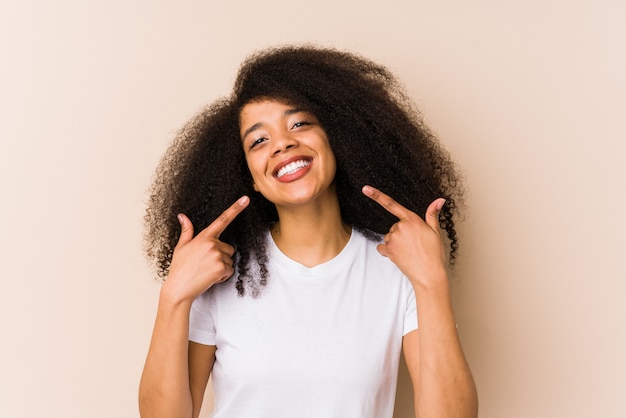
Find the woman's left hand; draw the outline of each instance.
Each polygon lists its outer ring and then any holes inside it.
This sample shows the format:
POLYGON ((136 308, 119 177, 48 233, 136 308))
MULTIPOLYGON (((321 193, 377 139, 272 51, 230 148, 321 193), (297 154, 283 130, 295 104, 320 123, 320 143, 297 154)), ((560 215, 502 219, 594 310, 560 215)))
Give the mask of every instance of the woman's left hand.
POLYGON ((365 185, 362 190, 363 194, 375 201, 400 220, 391 226, 388 233, 383 237, 384 243, 379 244, 377 248, 380 254, 390 259, 411 281, 415 287, 417 285, 427 288, 438 283, 442 280, 447 281, 446 264, 446 256, 443 244, 439 222, 439 214, 445 202, 443 198, 435 199, 426 210, 425 221, 419 216, 376 188, 365 185))

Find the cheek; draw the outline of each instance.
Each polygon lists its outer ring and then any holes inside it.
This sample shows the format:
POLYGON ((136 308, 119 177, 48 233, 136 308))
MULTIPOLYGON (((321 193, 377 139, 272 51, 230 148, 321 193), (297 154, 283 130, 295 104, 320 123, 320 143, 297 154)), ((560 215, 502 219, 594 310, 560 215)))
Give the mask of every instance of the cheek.
POLYGON ((331 150, 329 153, 329 159, 328 170, 332 172, 333 177, 335 176, 337 167, 336 159, 334 154, 331 150))
POLYGON ((258 189, 256 185, 256 183, 260 178, 263 174, 263 168, 257 163, 256 165, 254 160, 252 159, 246 158, 246 162, 253 181, 255 190, 258 191, 258 189))
POLYGON ((254 159, 249 157, 250 156, 246 155, 245 158, 248 169, 250 173, 254 176, 255 170, 256 172, 255 168, 254 159))

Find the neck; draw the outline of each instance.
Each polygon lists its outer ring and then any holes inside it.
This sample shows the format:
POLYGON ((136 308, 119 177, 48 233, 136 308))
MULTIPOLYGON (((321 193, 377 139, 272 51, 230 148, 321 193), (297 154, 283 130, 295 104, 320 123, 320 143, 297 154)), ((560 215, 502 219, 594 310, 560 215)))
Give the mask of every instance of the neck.
POLYGON ((290 258, 308 267, 312 267, 325 262, 335 257, 345 246, 350 238, 351 227, 342 222, 338 201, 336 197, 331 201, 324 204, 302 207, 277 207, 279 221, 271 227, 272 236, 279 249, 290 258))

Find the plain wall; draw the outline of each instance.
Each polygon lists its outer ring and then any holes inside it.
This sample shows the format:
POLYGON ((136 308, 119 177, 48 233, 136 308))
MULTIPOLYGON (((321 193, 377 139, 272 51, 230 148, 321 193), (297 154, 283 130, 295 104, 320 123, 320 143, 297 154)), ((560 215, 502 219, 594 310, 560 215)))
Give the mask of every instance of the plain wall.
MULTIPOLYGON (((308 41, 358 52, 384 63, 400 77, 429 124, 460 165, 467 180, 469 217, 461 224, 462 251, 454 280, 454 298, 462 341, 478 386, 481 418, 626 417, 626 265, 624 259, 626 164, 626 3, 617 0, 401 1, 372 2, 324 0, 302 3, 290 1, 57 1, 0 0, 0 258, 2 269, 0 296, 0 416, 8 418, 38 417, 137 417, 137 388, 150 337, 159 288, 142 253, 142 215, 152 172, 175 131, 202 106, 229 92, 238 65, 251 51, 270 45, 308 41)), ((404 383, 396 417, 408 418, 411 408, 404 383)))

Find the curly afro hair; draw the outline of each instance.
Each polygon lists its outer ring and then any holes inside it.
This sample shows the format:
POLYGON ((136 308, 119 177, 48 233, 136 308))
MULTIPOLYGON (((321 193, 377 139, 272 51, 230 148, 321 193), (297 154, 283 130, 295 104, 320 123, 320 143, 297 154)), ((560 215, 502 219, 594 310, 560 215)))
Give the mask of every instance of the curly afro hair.
POLYGON ((257 296, 268 278, 266 250, 267 230, 278 218, 274 205, 253 189, 240 138, 239 112, 246 103, 263 99, 273 99, 313 113, 325 130, 336 158, 337 165, 335 183, 343 220, 373 240, 383 234, 398 220, 361 192, 362 185, 369 184, 375 186, 417 214, 423 215, 431 202, 441 196, 447 200, 440 215, 440 224, 447 234, 450 250, 450 263, 454 263, 458 248, 454 219, 458 214, 463 195, 461 179, 448 154, 425 126, 419 114, 394 76, 385 67, 353 53, 306 45, 275 48, 253 54, 241 65, 231 97, 218 100, 203 110, 184 126, 166 152, 156 170, 145 217, 146 231, 145 246, 148 257, 155 260, 160 278, 166 278, 180 230, 176 215, 184 212, 193 222, 196 233, 206 227, 244 193, 252 198, 249 206, 225 230, 220 238, 237 248, 236 266, 239 273, 235 285, 241 296, 248 289, 253 296, 257 296))

